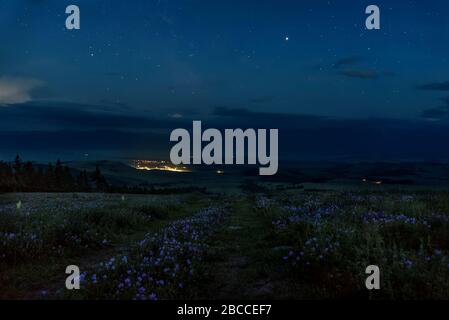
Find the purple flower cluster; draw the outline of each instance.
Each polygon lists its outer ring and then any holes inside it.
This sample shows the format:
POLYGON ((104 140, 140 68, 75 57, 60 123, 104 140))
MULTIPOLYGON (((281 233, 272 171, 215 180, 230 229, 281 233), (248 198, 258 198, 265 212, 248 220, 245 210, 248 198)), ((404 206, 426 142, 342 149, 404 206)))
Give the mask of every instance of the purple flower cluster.
POLYGON ((394 215, 390 214, 386 214, 383 212, 375 212, 371 211, 364 214, 361 218, 364 223, 375 223, 385 225, 396 223, 399 223, 409 225, 422 225, 426 226, 430 228, 429 222, 425 219, 420 219, 402 214, 394 215))
POLYGON ((274 203, 272 200, 267 198, 263 196, 259 196, 261 197, 257 197, 255 203, 255 209, 258 210, 266 210, 270 208, 274 203))
POLYGON ((273 225, 278 232, 284 231, 290 226, 300 223, 310 223, 316 225, 321 223, 325 220, 333 217, 338 209, 337 205, 331 205, 324 207, 320 207, 312 209, 305 207, 300 207, 288 205, 281 207, 285 210, 290 213, 294 213, 294 214, 281 217, 277 219, 272 221, 273 225))
POLYGON ((449 223, 449 215, 447 214, 436 213, 432 213, 429 218, 429 220, 436 221, 437 221, 441 223, 445 223, 443 224, 449 223))
POLYGON ((15 263, 17 259, 26 256, 33 256, 39 252, 40 248, 42 248, 44 244, 44 241, 38 237, 36 233, 22 231, 18 232, 0 232, 0 264, 6 264, 10 262, 15 263))
POLYGON ((214 230, 219 223, 225 218, 226 213, 223 209, 213 208, 208 208, 191 217, 173 222, 156 234, 149 234, 127 255, 113 257, 99 265, 95 272, 83 274, 82 286, 88 291, 92 292, 96 298, 117 299, 155 300, 161 298, 170 298, 179 297, 187 285, 193 281, 198 272, 197 268, 202 259, 207 247, 204 241, 214 230))
POLYGON ((284 261, 291 263, 292 266, 298 266, 307 267, 320 265, 331 262, 330 260, 338 251, 340 247, 340 243, 330 237, 313 237, 306 240, 302 245, 301 249, 297 250, 290 250, 283 258, 284 261))
POLYGON ((444 254, 442 250, 438 249, 434 249, 429 251, 427 250, 423 250, 418 253, 411 258, 406 258, 408 257, 402 259, 402 263, 406 268, 411 268, 415 265, 420 265, 418 264, 425 265, 430 264, 437 265, 444 268, 449 268, 449 257, 444 254))
POLYGON ((10 232, 0 232, 0 264, 16 263, 22 260, 49 255, 54 256, 62 256, 68 248, 77 248, 82 247, 87 248, 91 246, 99 247, 108 245, 108 241, 104 236, 97 232, 90 230, 86 230, 82 235, 78 235, 71 232, 66 232, 65 238, 61 239, 58 235, 65 233, 63 225, 51 225, 51 229, 47 227, 48 233, 42 230, 10 232))

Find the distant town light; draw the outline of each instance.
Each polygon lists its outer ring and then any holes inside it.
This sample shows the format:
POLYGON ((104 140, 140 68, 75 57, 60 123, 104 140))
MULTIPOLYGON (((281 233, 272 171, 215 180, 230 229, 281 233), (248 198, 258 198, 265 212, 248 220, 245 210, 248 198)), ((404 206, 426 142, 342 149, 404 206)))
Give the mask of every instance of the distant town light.
POLYGON ((135 169, 139 170, 152 171, 160 171, 181 172, 192 172, 187 167, 174 165, 166 161, 162 160, 135 160, 132 165, 135 169))

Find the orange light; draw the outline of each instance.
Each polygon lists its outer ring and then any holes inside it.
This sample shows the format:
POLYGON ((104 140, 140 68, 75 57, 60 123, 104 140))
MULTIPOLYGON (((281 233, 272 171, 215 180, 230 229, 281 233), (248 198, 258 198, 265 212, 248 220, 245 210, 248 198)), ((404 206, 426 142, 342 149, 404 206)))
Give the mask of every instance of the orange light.
POLYGON ((166 161, 146 160, 135 160, 134 163, 133 167, 138 170, 153 171, 159 171, 180 172, 190 172, 192 171, 187 168, 182 166, 168 165, 166 161))

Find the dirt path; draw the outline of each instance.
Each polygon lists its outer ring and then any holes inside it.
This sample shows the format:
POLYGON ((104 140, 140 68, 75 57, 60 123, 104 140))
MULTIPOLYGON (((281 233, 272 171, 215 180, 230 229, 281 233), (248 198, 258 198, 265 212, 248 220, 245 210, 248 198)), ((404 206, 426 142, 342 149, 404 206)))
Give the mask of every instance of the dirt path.
MULTIPOLYGON (((274 299, 279 298, 279 289, 283 286, 276 278, 276 273, 273 269, 272 249, 268 240, 270 228, 266 220, 257 213, 252 207, 252 201, 248 199, 228 200, 231 214, 223 227, 208 242, 211 248, 211 256, 205 263, 208 280, 198 293, 198 298, 207 299, 274 299)), ((149 228, 127 236, 113 246, 102 250, 86 252, 83 256, 75 258, 67 258, 54 264, 49 261, 31 266, 25 266, 11 274, 8 278, 18 280, 17 286, 11 283, 15 288, 8 298, 21 299, 40 299, 48 297, 57 297, 60 290, 64 287, 65 277, 65 266, 72 264, 78 265, 83 270, 87 270, 110 257, 128 251, 148 232, 152 232, 181 217, 176 216, 166 220, 159 221, 149 228), (36 277, 34 275, 44 275, 36 277)))
POLYGON ((273 298, 275 284, 271 279, 271 267, 267 261, 268 256, 271 252, 271 248, 267 248, 264 240, 267 235, 268 229, 265 221, 252 209, 250 201, 237 201, 233 206, 233 211, 228 223, 219 234, 213 238, 211 244, 214 253, 213 255, 214 259, 210 263, 210 270, 213 280, 206 291, 206 295, 215 299, 254 299, 273 298))
POLYGON ((59 259, 53 258, 47 261, 41 261, 38 263, 26 264, 20 265, 13 269, 0 274, 0 283, 8 287, 7 293, 0 292, 0 299, 33 299, 52 298, 60 296, 59 292, 65 289, 65 280, 67 276, 65 272, 66 265, 77 265, 81 271, 90 270, 100 263, 108 259, 113 256, 124 254, 132 249, 148 233, 159 230, 171 222, 192 214, 192 212, 186 212, 161 220, 156 220, 152 225, 133 233, 121 235, 112 246, 98 250, 87 250, 85 254, 77 257, 66 257, 59 259))

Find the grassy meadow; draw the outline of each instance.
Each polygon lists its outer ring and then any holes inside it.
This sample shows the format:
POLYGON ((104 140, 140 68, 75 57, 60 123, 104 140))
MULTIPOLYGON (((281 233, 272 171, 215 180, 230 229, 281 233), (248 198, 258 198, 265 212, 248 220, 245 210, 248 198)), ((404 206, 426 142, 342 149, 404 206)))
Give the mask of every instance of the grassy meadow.
POLYGON ((17 193, 0 195, 0 299, 132 299, 141 300, 188 299, 449 299, 449 193, 432 191, 399 191, 379 189, 375 191, 324 191, 299 189, 241 194, 204 194, 195 192, 179 195, 130 195, 91 193, 17 193), (379 265, 381 272, 381 289, 370 291, 365 288, 365 268, 369 265, 379 265), (65 267, 72 264, 80 267, 81 290, 65 289, 65 267))

